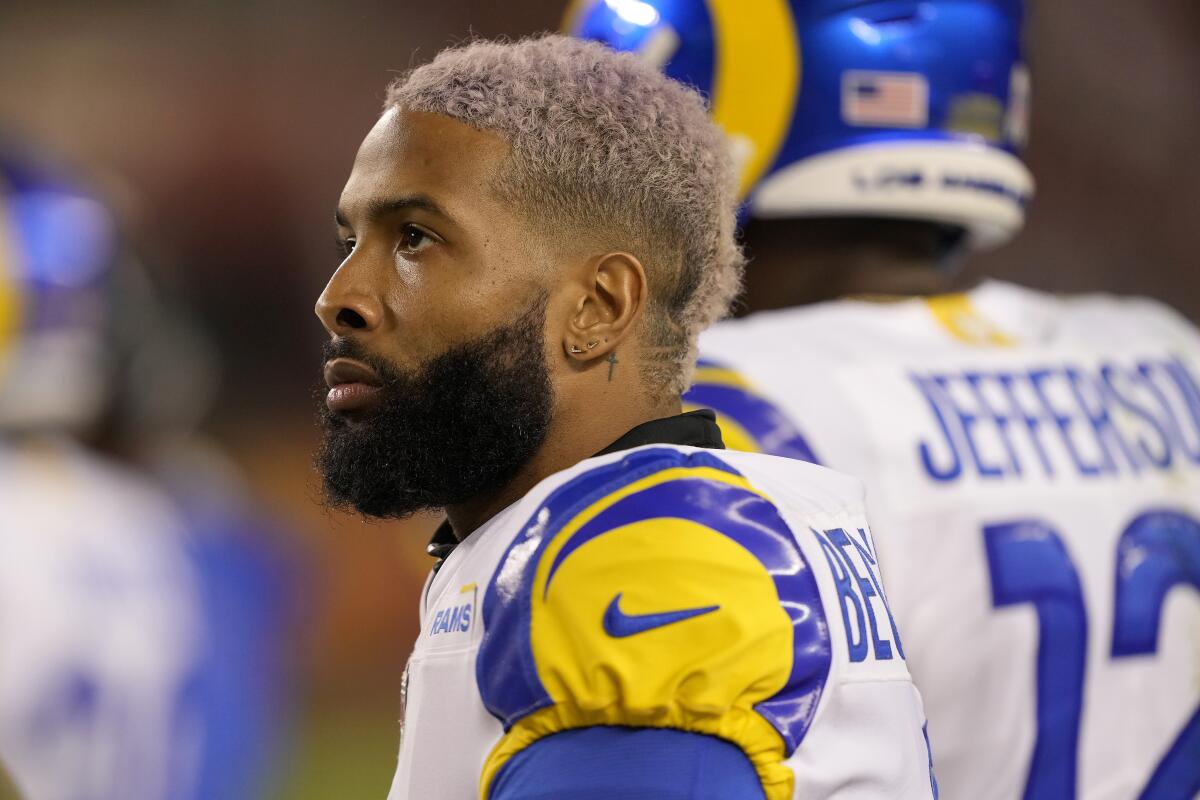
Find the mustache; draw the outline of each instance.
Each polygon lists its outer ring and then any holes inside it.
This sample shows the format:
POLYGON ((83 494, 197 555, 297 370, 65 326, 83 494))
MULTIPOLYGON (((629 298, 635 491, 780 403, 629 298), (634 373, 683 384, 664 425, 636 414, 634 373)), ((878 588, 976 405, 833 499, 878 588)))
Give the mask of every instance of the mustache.
POLYGON ((358 340, 349 337, 341 336, 335 339, 326 340, 322 345, 322 364, 336 358, 347 358, 359 361, 372 368, 383 379, 391 378, 397 374, 397 368, 385 359, 371 352, 358 340))

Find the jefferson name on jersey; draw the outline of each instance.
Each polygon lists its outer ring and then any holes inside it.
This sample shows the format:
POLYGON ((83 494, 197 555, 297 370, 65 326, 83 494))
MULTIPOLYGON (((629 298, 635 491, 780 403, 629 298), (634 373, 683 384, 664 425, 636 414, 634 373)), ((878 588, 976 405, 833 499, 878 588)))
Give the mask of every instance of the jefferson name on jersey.
POLYGON ((1112 476, 1146 470, 1168 470, 1181 461, 1200 466, 1200 385, 1193 370, 1180 357, 1160 356, 1049 363, 1032 367, 911 371, 910 378, 928 405, 931 433, 917 444, 922 470, 935 481, 955 481, 968 473, 985 480, 1019 479, 1025 477, 1053 478, 1064 471, 1083 477, 1112 476))

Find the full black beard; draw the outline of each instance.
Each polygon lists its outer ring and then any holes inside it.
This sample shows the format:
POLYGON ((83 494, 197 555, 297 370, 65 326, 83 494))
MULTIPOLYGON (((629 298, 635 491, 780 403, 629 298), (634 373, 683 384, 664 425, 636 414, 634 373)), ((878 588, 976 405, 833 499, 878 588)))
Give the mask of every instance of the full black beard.
POLYGON ((406 372, 365 351, 356 339, 341 338, 324 346, 325 359, 349 356, 371 366, 381 379, 380 402, 370 411, 351 418, 329 411, 322 398, 318 408, 325 434, 315 458, 330 506, 351 509, 372 517, 402 518, 422 510, 441 509, 503 487, 534 454, 545 439, 552 414, 553 396, 544 349, 545 296, 513 323, 498 328, 476 340, 450 348, 414 372, 406 372))

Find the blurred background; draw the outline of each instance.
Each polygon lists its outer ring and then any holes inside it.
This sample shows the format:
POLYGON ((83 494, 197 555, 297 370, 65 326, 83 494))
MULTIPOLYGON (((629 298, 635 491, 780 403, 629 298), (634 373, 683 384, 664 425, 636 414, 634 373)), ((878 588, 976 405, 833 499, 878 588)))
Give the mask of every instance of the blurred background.
MULTIPOLYGON (((155 281, 186 302, 216 346, 222 381, 202 429, 231 456, 250 496, 273 518, 293 573, 294 628, 288 657, 296 671, 296 697, 270 798, 383 797, 390 783, 398 738, 400 677, 417 625, 416 602, 431 561, 423 550, 436 519, 374 525, 322 509, 310 457, 317 437, 313 414, 323 334, 311 308, 338 259, 333 246, 333 209, 359 142, 378 114, 386 83, 398 72, 469 36, 515 36, 558 27, 565 4, 554 0, 411 3, 240 0, 236 2, 18 3, 0 2, 0 127, 71 160, 118 210, 155 281)), ((1050 0, 1032 5, 1026 41, 1034 84, 1033 125, 1027 157, 1039 187, 1026 230, 1009 246, 973 259, 968 269, 1045 289, 1080 291, 1096 289, 1156 296, 1200 322, 1200 271, 1195 267, 1200 215, 1200 7, 1194 0, 1050 0)))

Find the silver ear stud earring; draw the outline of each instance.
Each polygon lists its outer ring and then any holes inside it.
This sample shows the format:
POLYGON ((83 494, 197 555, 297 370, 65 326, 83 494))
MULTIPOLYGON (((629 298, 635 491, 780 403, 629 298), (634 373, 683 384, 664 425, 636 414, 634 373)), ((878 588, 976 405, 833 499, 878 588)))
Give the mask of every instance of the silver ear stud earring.
POLYGON ((569 351, 570 353, 575 354, 582 353, 585 351, 576 345, 571 345, 569 351))
POLYGON ((593 341, 588 343, 587 344, 587 350, 591 350, 599 344, 599 342, 597 341, 593 341))

